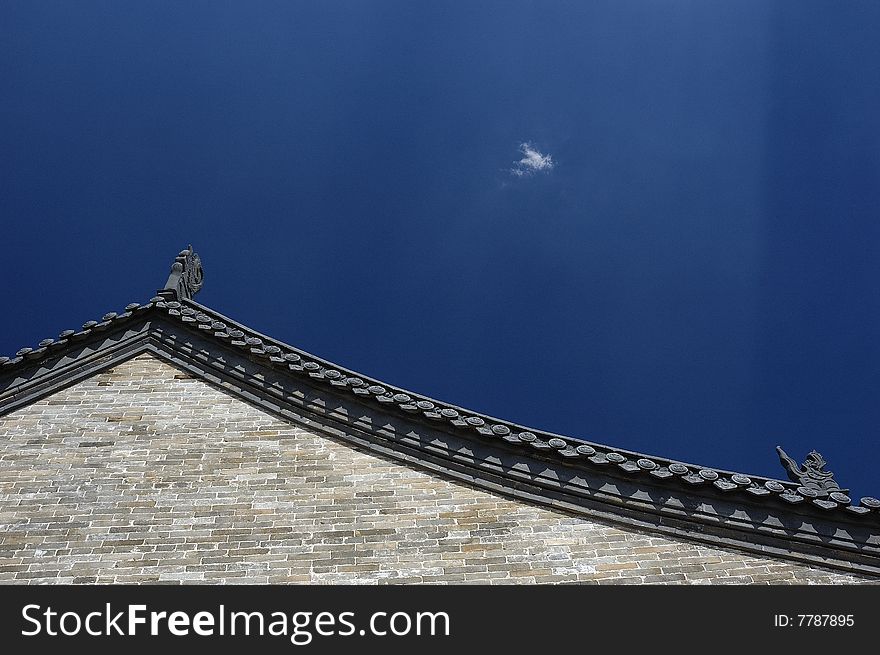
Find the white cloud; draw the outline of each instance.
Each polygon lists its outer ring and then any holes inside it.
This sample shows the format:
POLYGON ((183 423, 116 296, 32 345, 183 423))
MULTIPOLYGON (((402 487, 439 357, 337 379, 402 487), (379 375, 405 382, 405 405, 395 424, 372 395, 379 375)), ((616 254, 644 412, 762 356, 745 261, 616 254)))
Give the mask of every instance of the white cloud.
POLYGON ((535 148, 528 142, 524 142, 519 145, 519 150, 523 157, 514 163, 514 167, 510 169, 510 173, 518 177, 529 176, 541 171, 548 172, 554 168, 555 164, 551 155, 542 153, 535 148))

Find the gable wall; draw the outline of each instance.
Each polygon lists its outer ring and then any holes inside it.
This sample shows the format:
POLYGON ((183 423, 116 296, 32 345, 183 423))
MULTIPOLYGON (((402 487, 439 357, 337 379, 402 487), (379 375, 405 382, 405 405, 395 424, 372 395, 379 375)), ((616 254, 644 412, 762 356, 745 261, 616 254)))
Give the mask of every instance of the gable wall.
POLYGON ((501 497, 386 460, 308 432, 266 414, 145 354, 0 419, 0 582, 295 582, 299 583, 478 582, 492 583, 563 582, 636 583, 859 583, 856 577, 604 525, 501 497))

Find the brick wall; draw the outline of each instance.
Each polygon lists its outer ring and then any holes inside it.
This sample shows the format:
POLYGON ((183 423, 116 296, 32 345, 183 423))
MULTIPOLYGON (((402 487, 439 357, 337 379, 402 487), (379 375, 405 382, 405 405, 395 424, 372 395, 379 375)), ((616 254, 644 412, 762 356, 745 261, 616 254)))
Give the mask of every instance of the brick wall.
POLYGON ((315 583, 464 582, 515 583, 553 582, 644 583, 859 583, 859 578, 608 526, 503 498, 368 454, 286 424, 149 356, 142 356, 0 419, 0 583, 83 582, 279 582, 315 583))

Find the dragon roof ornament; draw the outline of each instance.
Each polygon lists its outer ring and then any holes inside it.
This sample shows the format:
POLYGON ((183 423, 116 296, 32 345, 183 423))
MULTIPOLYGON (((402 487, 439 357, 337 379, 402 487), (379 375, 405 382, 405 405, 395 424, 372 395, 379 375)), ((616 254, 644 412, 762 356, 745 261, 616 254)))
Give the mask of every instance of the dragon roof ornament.
POLYGON ((822 455, 815 450, 811 451, 802 465, 798 465, 781 447, 777 445, 776 450, 790 480, 799 484, 798 492, 809 497, 823 497, 836 494, 846 494, 849 489, 842 489, 834 479, 834 472, 823 470, 827 462, 822 455))
POLYGON ((189 245, 187 249, 181 251, 172 265, 170 274, 164 288, 158 292, 158 295, 167 300, 190 300, 203 287, 203 270, 199 255, 193 251, 193 246, 189 245))

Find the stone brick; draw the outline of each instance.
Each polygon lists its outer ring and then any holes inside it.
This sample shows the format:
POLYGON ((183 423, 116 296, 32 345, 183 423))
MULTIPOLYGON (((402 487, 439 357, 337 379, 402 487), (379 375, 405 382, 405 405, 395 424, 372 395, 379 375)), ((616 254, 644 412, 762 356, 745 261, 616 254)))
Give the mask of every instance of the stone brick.
POLYGON ((373 455, 288 424, 145 354, 0 419, 0 583, 304 583, 327 584, 483 583, 494 584, 553 583, 599 584, 714 583, 852 583, 870 580, 781 560, 773 560, 609 525, 514 501, 373 455))

